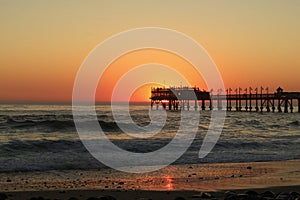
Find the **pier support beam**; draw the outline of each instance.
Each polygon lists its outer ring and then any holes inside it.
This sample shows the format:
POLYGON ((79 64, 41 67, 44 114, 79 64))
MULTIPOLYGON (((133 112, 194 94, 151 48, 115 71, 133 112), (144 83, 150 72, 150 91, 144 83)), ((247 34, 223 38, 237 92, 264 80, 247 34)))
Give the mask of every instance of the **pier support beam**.
POLYGON ((245 94, 246 98, 245 99, 245 104, 246 102, 245 109, 247 113, 248 110, 248 101, 247 94, 245 94))
POLYGON ((249 111, 252 112, 252 101, 251 94, 250 92, 249 101, 249 111))
POLYGON ((258 102, 258 94, 256 93, 255 104, 255 106, 256 104, 255 109, 257 113, 259 111, 258 102))
POLYGON ((205 101, 206 100, 202 99, 202 103, 201 108, 203 110, 205 110, 205 101))
POLYGON ((213 110, 212 101, 213 100, 209 99, 209 106, 210 110, 213 110))
POLYGON ((278 105, 278 112, 281 113, 282 111, 281 107, 282 106, 278 105))
POLYGON ((278 100, 278 105, 277 109, 278 107, 278 112, 281 113, 282 111, 281 106, 281 102, 279 98, 278 100))
POLYGON ((273 97, 272 102, 272 112, 275 112, 275 99, 273 97))
POLYGON ((284 113, 288 113, 288 99, 285 99, 284 102, 284 113))
POLYGON ((226 110, 229 111, 229 101, 227 97, 226 102, 226 110))
POLYGON ((266 101, 266 106, 267 112, 270 112, 270 105, 269 98, 267 98, 266 101))
POLYGON ((300 99, 298 99, 298 111, 300 114, 300 99))
POLYGON ((196 112, 198 109, 198 104, 197 100, 195 100, 194 104, 194 108, 196 112))
POLYGON ((268 112, 272 111, 270 109, 269 103, 269 100, 267 100, 267 107, 266 105, 267 112, 268 112))

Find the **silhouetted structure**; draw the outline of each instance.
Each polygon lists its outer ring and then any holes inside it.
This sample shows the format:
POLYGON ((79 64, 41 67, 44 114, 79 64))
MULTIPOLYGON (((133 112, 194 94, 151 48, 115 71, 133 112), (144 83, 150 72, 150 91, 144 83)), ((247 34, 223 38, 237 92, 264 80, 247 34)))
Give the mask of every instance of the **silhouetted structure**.
POLYGON ((190 103, 192 100, 195 110, 198 110, 199 104, 202 110, 206 109, 207 101, 209 104, 208 108, 213 111, 213 102, 216 102, 217 108, 218 110, 222 110, 222 105, 226 100, 226 110, 231 112, 235 106, 235 111, 254 111, 258 112, 259 111, 263 112, 264 108, 265 108, 267 112, 276 112, 274 111, 282 112, 282 106, 285 113, 289 112, 293 112, 294 107, 294 102, 297 101, 298 108, 298 112, 300 112, 300 92, 284 92, 282 88, 279 87, 274 93, 269 93, 268 88, 260 88, 260 93, 258 93, 258 88, 254 89, 250 88, 243 89, 238 87, 232 95, 232 89, 230 88, 226 90, 226 94, 222 94, 222 91, 219 89, 215 95, 211 92, 213 91, 208 92, 195 87, 173 87, 169 88, 151 88, 151 109, 155 103, 157 108, 161 104, 166 110, 167 106, 169 110, 190 110, 190 103), (266 93, 262 93, 265 89, 266 93), (240 92, 244 91, 244 93, 240 92))

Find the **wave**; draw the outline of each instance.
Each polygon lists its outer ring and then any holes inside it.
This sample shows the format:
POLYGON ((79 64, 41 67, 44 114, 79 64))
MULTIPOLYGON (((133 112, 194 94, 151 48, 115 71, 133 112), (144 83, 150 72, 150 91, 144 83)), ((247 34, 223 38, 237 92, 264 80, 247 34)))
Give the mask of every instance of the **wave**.
MULTIPOLYGON (((83 151, 84 148, 80 140, 12 140, 7 143, 1 144, 0 154, 14 153, 37 152, 58 152, 68 150, 77 151, 83 151)), ((157 139, 141 139, 119 140, 113 140, 112 142, 122 148, 129 151, 134 152, 150 152, 160 148, 167 144, 171 141, 171 138, 162 139, 161 138, 157 139)), ((219 141, 215 147, 218 150, 229 149, 233 150, 240 149, 263 149, 278 148, 290 145, 289 143, 280 141, 256 142, 243 142, 239 141, 233 142, 223 141, 219 141)), ((197 140, 191 145, 191 150, 199 150, 199 148, 202 144, 202 140, 197 140)))
POLYGON ((81 143, 80 141, 57 140, 55 141, 47 140, 25 141, 15 140, 8 143, 0 145, 0 172, 32 171, 60 170, 79 169, 93 169, 101 167, 105 167, 101 163, 97 162, 88 152, 81 143))
POLYGON ((7 125, 13 126, 16 127, 22 127, 39 126, 47 126, 49 127, 61 129, 69 127, 74 127, 74 123, 73 120, 43 120, 39 121, 31 120, 24 120, 20 121, 12 119, 13 118, 8 118, 7 121, 7 125))
POLYGON ((28 131, 33 130, 31 131, 51 132, 71 130, 74 130, 75 125, 74 124, 73 120, 58 120, 54 119, 40 120, 32 120, 26 119, 20 120, 9 117, 6 122, 7 123, 2 123, 0 124, 0 128, 5 130, 6 129, 11 130, 9 129, 17 130, 28 131))
MULTIPOLYGON (((33 132, 31 131, 37 132, 37 131, 42 133, 45 132, 75 132, 75 124, 73 120, 69 115, 65 116, 59 115, 60 116, 51 115, 46 116, 37 116, 7 117, 0 119, 0 132, 5 132, 9 133, 14 132, 33 132)), ((105 115, 97 116, 99 124, 104 132, 113 133, 118 132, 122 132, 119 126, 128 128, 126 130, 138 131, 140 130, 135 128, 130 125, 132 124, 126 123, 117 123, 110 118, 105 115)), ((142 120, 135 122, 138 126, 143 127, 149 124, 146 120, 146 122, 142 120)), ((170 122, 165 125, 165 129, 173 129, 178 127, 170 122)), ((88 127, 93 121, 88 119, 81 121, 88 127)))
MULTIPOLYGON (((0 122, 0 130, 6 132, 18 131, 31 132, 29 131, 50 132, 55 132, 59 131, 63 132, 68 131, 75 132, 75 124, 73 120, 70 115, 62 116, 57 116, 49 115, 47 116, 41 116, 35 117, 31 116, 13 117, 5 117, 5 119, 2 118, 0 122)), ((120 130, 119 126, 114 121, 110 121, 98 120, 98 122, 104 131, 115 132, 119 132, 120 130)), ((106 116, 101 116, 97 118, 103 118, 106 116)), ((91 121, 86 121, 87 124, 91 121)))
MULTIPOLYGON (((49 170, 92 169, 103 168, 106 167, 90 155, 83 145, 80 140, 28 140, 24 141, 20 140, 14 140, 0 145, 0 172, 17 171, 42 171, 49 170)), ((300 158, 300 153, 298 149, 298 143, 285 142, 275 141, 263 142, 219 141, 216 145, 211 153, 204 159, 199 159, 198 154, 203 140, 194 141, 191 146, 175 164, 199 163, 204 162, 214 163, 217 162, 238 162, 277 160, 300 158), (289 154, 286 152, 292 152, 289 154)), ((168 139, 154 139, 150 141, 141 139, 133 139, 131 140, 117 140, 112 142, 121 148, 135 153, 142 152, 151 152, 163 147, 171 141, 168 139)))
POLYGON ((288 123, 287 126, 293 126, 297 127, 300 126, 300 122, 298 121, 295 121, 288 123))
MULTIPOLYGON (((102 168, 106 167, 90 155, 81 142, 76 131, 71 110, 63 111, 26 111, 21 110, 17 112, 13 110, 9 112, 3 110, 0 116, 0 135, 2 140, 0 143, 0 171, 31 171, 81 169, 92 169, 102 168)), ((202 163, 262 161, 292 159, 300 158, 299 137, 300 115, 295 114, 291 115, 287 115, 272 113, 263 115, 254 113, 236 112, 228 113, 223 131, 220 138, 210 154, 203 159, 199 159, 198 154, 205 136, 209 127, 210 114, 204 112, 200 121, 198 134, 189 149, 173 164, 202 163)), ((170 142, 176 133, 180 124, 180 116, 176 113, 168 113, 169 117, 159 136, 147 139, 139 139, 130 137, 121 131, 108 109, 101 107, 101 112, 99 111, 97 116, 99 124, 109 137, 113 143, 125 150, 137 153, 145 153, 154 151, 163 147, 170 142)), ((148 114, 143 111, 136 110, 132 114, 133 121, 142 126, 147 125, 149 121, 148 114)), ((124 123, 120 125, 132 128, 130 125, 125 123, 129 120, 124 119, 124 123)), ((87 118, 86 122, 88 127, 90 121, 87 118)), ((93 137, 88 137, 85 139, 98 139, 93 137)))

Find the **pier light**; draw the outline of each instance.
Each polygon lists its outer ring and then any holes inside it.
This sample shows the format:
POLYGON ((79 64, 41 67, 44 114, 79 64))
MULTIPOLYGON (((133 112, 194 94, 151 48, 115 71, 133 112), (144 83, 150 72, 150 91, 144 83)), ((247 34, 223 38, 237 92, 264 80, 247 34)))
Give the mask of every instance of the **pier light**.
POLYGON ((280 87, 277 88, 277 93, 282 93, 283 91, 284 90, 280 87))

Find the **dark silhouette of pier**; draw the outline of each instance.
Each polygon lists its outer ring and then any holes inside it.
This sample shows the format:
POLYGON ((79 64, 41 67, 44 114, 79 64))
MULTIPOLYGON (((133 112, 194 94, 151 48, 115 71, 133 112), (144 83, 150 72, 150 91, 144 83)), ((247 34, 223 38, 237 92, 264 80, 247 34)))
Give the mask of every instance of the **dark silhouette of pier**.
POLYGON ((151 88, 151 108, 156 105, 157 110, 160 104, 164 109, 175 110, 190 110, 192 103, 195 110, 201 109, 205 111, 207 107, 210 110, 216 109, 220 110, 225 109, 228 111, 234 111, 261 112, 265 111, 268 112, 293 112, 295 103, 298 107, 298 112, 300 112, 300 92, 284 92, 282 88, 277 88, 276 92, 270 94, 268 88, 252 89, 251 87, 245 89, 239 88, 235 89, 234 91, 230 88, 225 91, 218 89, 215 95, 212 89, 210 92, 202 90, 196 87, 181 87, 159 88, 151 88), (213 105, 217 105, 215 109, 213 105))

